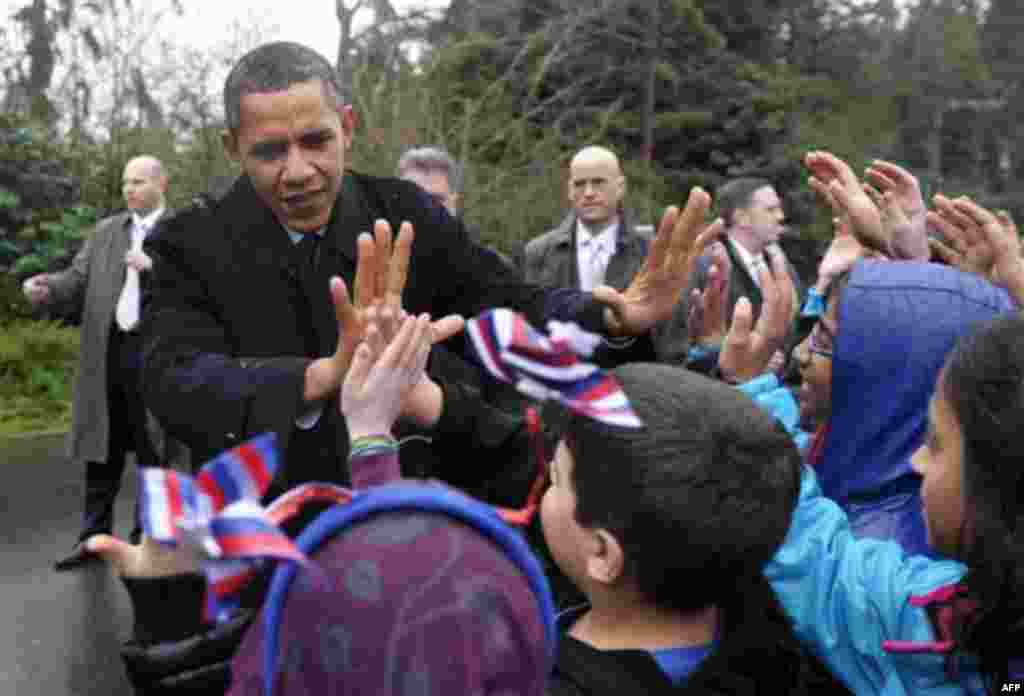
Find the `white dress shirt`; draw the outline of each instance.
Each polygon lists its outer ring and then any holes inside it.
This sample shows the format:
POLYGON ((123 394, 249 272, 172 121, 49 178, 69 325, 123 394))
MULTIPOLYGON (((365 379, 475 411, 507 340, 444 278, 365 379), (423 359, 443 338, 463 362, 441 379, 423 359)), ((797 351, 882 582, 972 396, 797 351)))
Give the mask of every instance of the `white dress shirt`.
MULTIPOLYGON (((118 326, 124 331, 131 331, 138 325, 140 311, 140 285, 139 272, 131 266, 126 266, 125 281, 115 311, 115 316, 118 326)), ((159 208, 146 216, 141 217, 133 213, 133 223, 131 231, 130 251, 141 252, 143 241, 158 219, 164 212, 164 208, 159 208)))
POLYGON ((755 284, 760 288, 761 284, 760 277, 760 270, 763 268, 769 268, 765 256, 763 252, 756 255, 751 254, 739 241, 732 240, 732 244, 742 262, 743 262, 755 284))
POLYGON ((619 224, 617 220, 596 234, 581 221, 577 221, 577 260, 579 272, 580 289, 585 292, 589 292, 604 283, 607 268, 616 248, 619 224))

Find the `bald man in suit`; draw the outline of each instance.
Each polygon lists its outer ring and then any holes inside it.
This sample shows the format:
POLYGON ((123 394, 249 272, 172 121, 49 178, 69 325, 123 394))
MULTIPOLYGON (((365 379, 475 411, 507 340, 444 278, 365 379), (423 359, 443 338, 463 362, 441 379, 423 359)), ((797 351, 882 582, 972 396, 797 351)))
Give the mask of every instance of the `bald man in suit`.
MULTIPOLYGON (((56 571, 70 570, 96 558, 84 545, 88 537, 112 532, 113 510, 128 452, 133 451, 138 466, 156 466, 161 464, 150 435, 150 429, 140 390, 141 342, 137 329, 141 310, 141 296, 152 262, 142 250, 142 241, 166 215, 165 196, 168 182, 161 163, 155 157, 141 156, 130 160, 124 168, 122 186, 127 210, 100 221, 66 271, 36 275, 24 282, 24 293, 33 305, 62 305, 83 308, 80 353, 72 405, 72 426, 68 443, 68 458, 85 468, 85 506, 82 530, 71 552, 54 563, 56 571)), ((133 538, 140 535, 139 521, 136 516, 133 538)))
POLYGON ((579 151, 571 161, 567 194, 572 210, 556 228, 526 243, 523 263, 526 282, 555 287, 568 287, 586 291, 605 284, 622 291, 628 285, 646 256, 652 230, 636 226, 623 205, 627 184, 616 155, 605 147, 590 146, 579 151))

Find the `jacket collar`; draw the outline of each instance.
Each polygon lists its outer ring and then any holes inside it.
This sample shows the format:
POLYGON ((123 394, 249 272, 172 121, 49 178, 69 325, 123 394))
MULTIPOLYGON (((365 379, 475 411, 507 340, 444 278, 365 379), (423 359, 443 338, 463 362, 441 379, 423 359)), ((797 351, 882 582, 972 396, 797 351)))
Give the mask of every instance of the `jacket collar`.
MULTIPOLYGON (((632 245, 643 242, 643 238, 634 231, 634 216, 627 208, 620 215, 615 254, 628 245, 632 245)), ((554 230, 553 237, 553 247, 559 247, 574 248, 577 217, 574 211, 570 211, 554 230)))
POLYGON ((758 297, 758 302, 760 302, 760 286, 751 275, 750 270, 741 253, 738 251, 739 243, 727 235, 725 247, 734 271, 737 269, 743 274, 747 281, 747 284, 753 288, 751 292, 755 292, 758 297))
POLYGON ((166 215, 167 211, 166 206, 162 206, 144 216, 140 216, 136 213, 130 212, 130 219, 133 224, 144 224, 148 230, 152 230, 159 221, 166 215))
POLYGON ((599 651, 566 635, 565 631, 585 609, 586 605, 566 610, 557 619, 561 633, 553 694, 569 693, 570 689, 558 689, 558 681, 564 681, 578 686, 577 692, 600 695, 625 693, 722 695, 726 694, 785 693, 846 694, 850 693, 796 637, 774 594, 763 578, 757 578, 723 610, 722 641, 680 687, 673 687, 649 652, 641 650, 599 651))
MULTIPOLYGON (((256 234, 267 239, 260 239, 260 245, 284 257, 289 253, 290 239, 284 226, 275 218, 271 209, 261 201, 248 176, 239 177, 221 202, 225 209, 236 239, 245 242, 245 236, 256 234)), ((358 257, 356 240, 359 233, 373 231, 359 229, 369 217, 367 204, 351 174, 346 172, 342 182, 341 191, 335 202, 324 236, 324 253, 337 253, 355 263, 358 257)))

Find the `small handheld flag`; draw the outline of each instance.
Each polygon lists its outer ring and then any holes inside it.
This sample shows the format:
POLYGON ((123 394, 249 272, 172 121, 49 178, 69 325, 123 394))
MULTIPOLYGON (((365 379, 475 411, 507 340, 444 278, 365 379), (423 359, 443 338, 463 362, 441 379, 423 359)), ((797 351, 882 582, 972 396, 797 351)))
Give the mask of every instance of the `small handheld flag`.
POLYGON ((602 339, 572 323, 548 322, 549 336, 538 332, 520 315, 508 309, 487 310, 468 322, 467 330, 476 355, 486 370, 496 378, 514 385, 524 395, 540 400, 554 399, 573 411, 611 425, 633 428, 642 427, 643 423, 633 410, 619 382, 610 374, 593 364, 580 361, 580 355, 590 356, 602 339))

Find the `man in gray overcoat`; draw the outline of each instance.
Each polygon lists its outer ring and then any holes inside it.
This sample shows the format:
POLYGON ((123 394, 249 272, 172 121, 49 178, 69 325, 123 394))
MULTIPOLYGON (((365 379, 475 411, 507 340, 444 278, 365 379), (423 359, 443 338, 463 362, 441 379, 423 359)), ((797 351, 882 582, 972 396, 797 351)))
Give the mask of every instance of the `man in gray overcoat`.
MULTIPOLYGON (((166 176, 158 159, 144 155, 128 162, 123 173, 123 194, 128 210, 100 221, 67 270, 33 276, 24 282, 25 296, 35 305, 62 305, 82 309, 81 347, 72 403, 72 427, 68 442, 69 460, 85 466, 85 503, 82 529, 73 550, 54 564, 57 571, 72 569, 94 558, 83 543, 93 535, 112 532, 113 510, 128 452, 134 451, 138 466, 160 465, 147 426, 147 415, 140 392, 141 344, 137 330, 142 289, 152 263, 141 247, 144 239, 165 214, 166 176)), ((140 535, 137 512, 132 537, 140 535)))
POLYGON ((523 263, 525 282, 552 287, 566 287, 589 291, 604 283, 620 291, 628 286, 647 255, 648 244, 653 232, 652 228, 637 227, 623 205, 627 183, 616 155, 606 148, 591 146, 579 151, 571 161, 568 186, 568 200, 573 209, 557 227, 525 244, 523 263))

